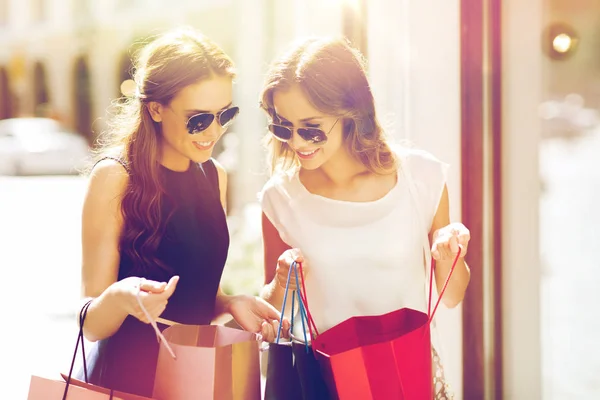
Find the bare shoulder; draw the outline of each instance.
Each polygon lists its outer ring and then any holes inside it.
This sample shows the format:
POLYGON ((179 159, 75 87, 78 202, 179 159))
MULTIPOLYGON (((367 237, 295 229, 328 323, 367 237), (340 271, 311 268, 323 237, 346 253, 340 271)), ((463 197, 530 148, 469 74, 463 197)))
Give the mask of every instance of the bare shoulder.
POLYGON ((224 210, 227 212, 227 189, 228 185, 227 178, 227 173, 225 169, 216 159, 212 158, 212 162, 213 162, 217 171, 218 177, 218 182, 221 201, 224 210))
POLYGON ((392 149, 394 153, 401 161, 405 160, 409 162, 420 163, 442 163, 439 159, 431 153, 423 149, 411 146, 405 145, 393 145, 392 149))
POLYGON ((228 184, 227 181, 227 172, 225 169, 216 159, 213 158, 211 159, 214 164, 218 174, 218 179, 219 187, 220 191, 223 196, 226 192, 228 184))
POLYGON ((124 191, 128 181, 129 176, 123 165, 121 165, 118 161, 111 159, 104 159, 96 164, 90 173, 88 187, 88 196, 95 198, 111 198, 120 197, 124 191))
POLYGON ((223 167, 221 163, 216 160, 216 159, 213 158, 211 159, 215 166, 217 170, 219 179, 219 182, 225 181, 226 183, 227 177, 227 172, 225 168, 223 167))

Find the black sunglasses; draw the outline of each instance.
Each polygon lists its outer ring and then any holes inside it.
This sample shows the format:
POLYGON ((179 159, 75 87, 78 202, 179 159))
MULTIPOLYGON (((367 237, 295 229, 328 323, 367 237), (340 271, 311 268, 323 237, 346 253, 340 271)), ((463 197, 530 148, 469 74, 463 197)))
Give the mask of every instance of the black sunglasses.
POLYGON ((287 142, 290 141, 293 135, 293 130, 295 129, 299 136, 306 141, 315 144, 325 144, 327 141, 329 133, 333 130, 340 118, 338 118, 330 129, 326 134, 321 128, 304 127, 300 128, 296 128, 275 124, 269 124, 268 127, 269 131, 273 134, 275 138, 283 142, 287 142))
POLYGON ((222 128, 226 128, 235 118, 239 112, 239 107, 231 107, 215 114, 211 113, 202 113, 191 116, 186 123, 187 130, 189 134, 195 134, 206 130, 213 122, 216 119, 219 124, 222 128))

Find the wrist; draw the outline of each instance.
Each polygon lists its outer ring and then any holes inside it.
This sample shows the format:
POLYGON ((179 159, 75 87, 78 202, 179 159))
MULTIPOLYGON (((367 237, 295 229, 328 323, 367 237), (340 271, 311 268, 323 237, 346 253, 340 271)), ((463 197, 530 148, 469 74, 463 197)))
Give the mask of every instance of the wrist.
POLYGON ((271 284, 273 290, 278 292, 283 293, 285 290, 286 286, 285 282, 280 282, 277 276, 275 276, 272 281, 271 284))
POLYGON ((270 283, 268 286, 268 289, 269 297, 276 297, 276 298, 284 295, 285 291, 285 287, 282 287, 276 276, 270 283))
POLYGON ((265 300, 269 300, 270 299, 274 296, 275 290, 277 284, 275 280, 276 279, 264 284, 260 291, 260 292, 259 296, 265 300))
POLYGON ((227 295, 223 293, 219 293, 216 300, 217 310, 217 314, 224 314, 222 313, 230 314, 232 305, 239 297, 239 295, 227 295))
MULTIPOLYGON (((130 301, 127 296, 136 296, 130 291, 126 291, 119 282, 115 282, 108 287, 99 297, 97 302, 107 303, 110 305, 110 309, 117 310, 122 314, 123 318, 127 317, 130 313, 129 308, 130 301)), ((138 299, 133 299, 136 301, 138 299)))

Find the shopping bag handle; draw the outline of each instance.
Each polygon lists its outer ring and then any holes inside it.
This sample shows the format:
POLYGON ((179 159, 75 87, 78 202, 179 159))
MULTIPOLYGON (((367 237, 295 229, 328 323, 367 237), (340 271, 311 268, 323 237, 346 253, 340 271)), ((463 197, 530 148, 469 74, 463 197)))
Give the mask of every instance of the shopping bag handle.
MULTIPOLYGON (((293 262, 290 266, 288 273, 281 311, 280 315, 282 320, 285 312, 290 282, 292 278, 292 271, 294 271, 297 289, 293 290, 292 297, 291 324, 290 332, 292 332, 294 323, 295 300, 297 297, 299 308, 301 321, 303 329, 305 346, 309 346, 307 344, 305 320, 307 325, 308 323, 305 305, 302 298, 298 284, 299 282, 298 268, 296 262, 293 262)), ((275 343, 279 344, 280 342, 283 323, 280 322, 275 343)))
MULTIPOLYGON (((429 270, 428 316, 428 324, 431 323, 436 312, 443 295, 450 280, 451 276, 463 250, 462 246, 459 244, 459 250, 453 261, 450 271, 441 291, 439 293, 438 299, 432 314, 431 310, 431 306, 433 286, 433 278, 435 267, 435 261, 431 254, 431 245, 429 241, 429 230, 422 221, 425 221, 423 212, 421 208, 421 204, 418 200, 418 192, 408 165, 408 158, 404 158, 405 163, 400 169, 406 180, 409 193, 419 220, 421 221, 419 224, 422 231, 423 248, 423 252, 425 259, 425 269, 427 272, 427 260, 431 259, 431 266, 429 270)), ((425 286, 427 283, 425 279, 425 286)))
MULTIPOLYGON (((430 324, 433 319, 451 278, 463 250, 463 248, 460 244, 458 251, 452 263, 451 268, 443 286, 433 310, 431 310, 433 287, 433 280, 435 268, 435 261, 432 257, 430 275, 428 303, 428 324, 430 324)), ((310 331, 314 331, 315 335, 319 335, 316 325, 312 316, 308 305, 303 271, 302 270, 302 263, 297 263, 298 265, 301 286, 301 290, 298 288, 301 300, 304 304, 310 331)), ((292 265, 296 264, 295 261, 292 265)))
MULTIPOLYGON (((83 305, 80 311, 79 316, 79 330, 77 340, 70 367, 68 377, 67 377, 62 399, 66 400, 74 367, 77 354, 79 347, 80 342, 81 344, 81 350, 83 359, 83 363, 84 375, 86 383, 88 383, 88 379, 86 358, 84 346, 84 342, 83 327, 87 312, 90 306, 93 299, 90 299, 83 305)), ((112 400, 112 391, 110 397, 112 400)))
POLYGON ((136 298, 139 306, 142 311, 150 323, 150 324, 154 330, 156 335, 159 342, 163 344, 173 359, 176 359, 176 355, 166 339, 162 333, 159 329, 156 322, 150 315, 143 303, 140 296, 141 292, 141 288, 144 278, 141 278, 140 282, 137 288, 136 298))
POLYGON ((305 310, 307 315, 307 319, 310 332, 311 330, 311 337, 314 331, 315 337, 319 335, 316 325, 310 311, 308 303, 305 283, 303 270, 302 263, 298 263, 294 261, 293 264, 297 265, 298 267, 301 285, 301 291, 299 287, 299 293, 301 298, 304 303, 305 310))
POLYGON ((458 251, 454 259, 447 277, 441 291, 440 291, 438 299, 434 307, 433 312, 431 310, 432 296, 433 290, 433 280, 435 268, 435 261, 432 256, 431 264, 430 279, 429 285, 428 308, 428 323, 429 325, 432 321, 446 289, 453 273, 457 263, 461 255, 463 249, 462 245, 459 245, 458 251))
MULTIPOLYGON (((293 293, 297 295, 302 326, 302 330, 304 339, 305 348, 307 353, 309 352, 306 330, 306 324, 310 327, 306 309, 305 303, 302 298, 301 289, 297 286, 300 282, 298 270, 298 264, 294 262, 293 265, 295 274, 296 284, 298 289, 293 293)), ((292 306, 292 316, 293 314, 293 304, 292 306)), ((293 322, 291 327, 293 328, 293 322)), ((293 332, 292 328, 291 332, 293 332)))
MULTIPOLYGON (((292 269, 292 266, 289 267, 288 273, 284 295, 282 305, 281 312, 280 314, 282 320, 285 311, 288 293, 292 269)), ((278 329, 278 330, 275 343, 279 344, 283 324, 280 322, 278 329)))
MULTIPOLYGON (((430 324, 433 319, 455 269, 457 263, 463 251, 463 247, 459 245, 458 251, 452 263, 451 268, 443 286, 433 310, 431 311, 432 296, 433 290, 433 280, 435 269, 435 261, 432 257, 430 275, 428 303, 428 324, 430 324)), ((298 287, 300 298, 304 305, 310 330, 314 331, 317 337, 319 334, 316 325, 312 316, 308 305, 303 271, 302 270, 302 263, 297 263, 298 265, 301 287, 301 291, 298 287)), ((293 262, 293 267, 297 262, 293 262)))
MULTIPOLYGON (((78 336, 72 360, 70 367, 68 376, 65 377, 64 374, 61 374, 65 380, 65 391, 64 389, 62 400, 67 400, 68 391, 70 386, 73 371, 78 349, 80 342, 81 344, 81 351, 83 360, 83 364, 84 374, 85 383, 89 383, 88 380, 88 375, 86 358, 84 344, 84 339, 83 328, 86 316, 93 299, 90 299, 83 305, 80 311, 79 316, 79 329, 78 336)), ((113 400, 114 391, 113 389, 108 389, 109 400, 113 400)))

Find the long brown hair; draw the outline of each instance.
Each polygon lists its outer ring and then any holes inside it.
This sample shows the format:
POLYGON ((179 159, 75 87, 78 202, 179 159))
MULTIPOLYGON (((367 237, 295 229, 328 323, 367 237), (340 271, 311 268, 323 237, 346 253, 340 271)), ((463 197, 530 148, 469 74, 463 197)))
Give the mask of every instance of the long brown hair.
POLYGON ((152 119, 148 109, 148 102, 158 102, 166 106, 185 87, 215 75, 235 78, 233 62, 214 42, 192 29, 186 28, 166 33, 156 38, 141 49, 134 63, 134 78, 137 88, 136 95, 116 102, 117 110, 107 130, 99 139, 96 161, 108 157, 117 157, 126 164, 129 180, 121 203, 124 225, 120 241, 120 250, 125 253, 133 260, 134 268, 137 272, 143 272, 155 265, 168 269, 155 255, 161 238, 164 233, 168 215, 163 215, 161 205, 167 200, 165 190, 161 183, 159 172, 160 147, 162 139, 161 125, 152 119))
MULTIPOLYGON (((366 62, 359 51, 351 47, 346 40, 333 38, 311 38, 293 46, 289 52, 273 63, 268 72, 261 98, 261 107, 274 118, 273 95, 276 90, 284 90, 295 84, 299 85, 313 107, 326 114, 343 118, 344 142, 351 154, 372 172, 383 174, 393 172, 397 167, 397 161, 380 124, 376 117, 374 100, 366 74, 366 62)), ((294 153, 287 144, 274 139, 270 133, 266 137, 266 142, 269 152, 269 162, 272 174, 278 170, 287 170, 299 165, 294 153)))

